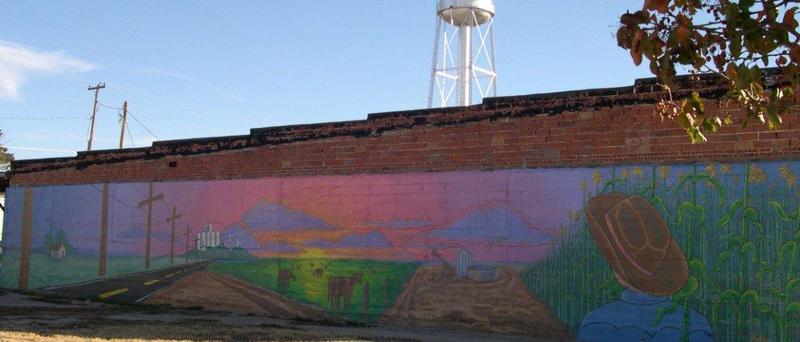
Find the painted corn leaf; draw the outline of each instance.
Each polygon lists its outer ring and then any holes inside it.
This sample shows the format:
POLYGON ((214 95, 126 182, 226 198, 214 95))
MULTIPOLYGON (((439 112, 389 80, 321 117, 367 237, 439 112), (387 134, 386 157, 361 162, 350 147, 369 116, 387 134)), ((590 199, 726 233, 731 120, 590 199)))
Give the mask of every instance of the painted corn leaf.
POLYGON ((781 220, 789 222, 793 222, 797 220, 797 214, 798 214, 797 210, 787 213, 784 209, 781 203, 775 201, 771 201, 767 203, 772 207, 773 207, 776 212, 781 220))
POLYGON ((755 208, 751 207, 749 207, 745 209, 743 213, 743 217, 751 222, 755 222, 758 221, 758 214, 755 208))
POLYGON ((789 253, 793 251, 796 247, 796 243, 795 242, 790 240, 783 243, 780 248, 777 255, 776 266, 781 266, 789 253))
POLYGON ((775 275, 775 267, 774 267, 766 266, 768 267, 763 267, 758 270, 756 274, 756 279, 759 280, 764 281, 763 277, 764 277, 765 274, 769 274, 773 276, 771 278, 770 276, 770 281, 775 275))
POLYGON ((697 291, 699 287, 699 283, 698 279, 694 276, 690 276, 687 280, 686 284, 679 291, 672 295, 673 300, 680 301, 684 299, 689 297, 697 291))
POLYGON ((701 275, 703 278, 706 274, 705 266, 702 260, 701 260, 697 258, 693 258, 688 264, 690 271, 693 273, 701 275))
POLYGON ((689 215, 691 215, 695 208, 695 206, 692 202, 688 201, 683 201, 679 206, 677 213, 677 219, 679 222, 684 220, 689 215))
POLYGON ((736 303, 740 297, 739 292, 735 290, 731 289, 726 289, 721 295, 721 301, 725 302, 726 303, 736 303))
POLYGON ((695 205, 694 212, 695 210, 698 220, 703 221, 705 221, 706 218, 705 209, 704 207, 698 204, 699 205, 695 205))
POLYGON ((755 264, 757 260, 757 252, 755 243, 752 241, 747 241, 742 245, 741 250, 742 254, 751 253, 752 259, 752 260, 755 264))
POLYGON ((768 291, 771 296, 782 301, 789 297, 780 290, 776 288, 769 288, 768 291))
POLYGON ((786 312, 787 314, 796 313, 800 313, 800 303, 796 302, 791 302, 786 308, 786 312))
POLYGON ((677 311, 678 306, 678 302, 673 302, 671 306, 667 307, 658 308, 655 320, 651 323, 651 326, 654 327, 659 325, 665 316, 673 313, 677 311))
POLYGON ((799 288, 800 286, 800 278, 794 278, 787 281, 786 288, 788 293, 788 291, 793 291, 799 288))
POLYGON ((743 293, 739 301, 739 304, 752 304, 759 305, 760 302, 758 293, 754 290, 753 289, 749 289, 743 293))
POLYGON ((718 220, 717 225, 718 228, 722 228, 728 225, 730 222, 732 218, 733 217, 729 214, 725 214, 718 220))
POLYGON ((720 181, 714 177, 706 174, 702 174, 703 177, 706 183, 711 186, 715 190, 719 197, 719 205, 722 206, 726 203, 725 198, 725 192, 724 187, 720 181))

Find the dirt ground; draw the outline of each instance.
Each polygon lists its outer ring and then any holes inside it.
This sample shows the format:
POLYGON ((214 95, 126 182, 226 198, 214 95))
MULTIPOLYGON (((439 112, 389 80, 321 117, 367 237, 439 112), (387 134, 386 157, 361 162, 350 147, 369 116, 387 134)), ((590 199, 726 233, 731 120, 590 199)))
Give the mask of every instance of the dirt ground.
POLYGON ((206 310, 217 311, 226 311, 263 316, 267 316, 300 319, 317 320, 324 317, 324 312, 320 309, 285 299, 275 292, 252 285, 234 278, 206 271, 194 273, 181 279, 171 286, 157 293, 146 300, 145 304, 162 304, 185 308, 192 308, 201 307, 206 310))
POLYGON ((358 325, 340 321, 320 320, 290 320, 250 315, 173 308, 150 305, 116 305, 13 293, 0 294, 0 341, 201 341, 320 341, 450 341, 454 342, 473 341, 531 341, 530 337, 475 333, 442 329, 412 328, 386 324, 374 325, 358 325))
POLYGON ((445 279, 441 278, 441 266, 437 265, 421 266, 397 299, 393 307, 387 311, 380 322, 416 326, 429 326, 448 327, 506 334, 514 334, 553 339, 571 339, 568 331, 549 310, 546 305, 532 296, 521 281, 517 270, 506 268, 501 269, 501 276, 497 281, 481 282, 465 278, 457 278, 445 279))

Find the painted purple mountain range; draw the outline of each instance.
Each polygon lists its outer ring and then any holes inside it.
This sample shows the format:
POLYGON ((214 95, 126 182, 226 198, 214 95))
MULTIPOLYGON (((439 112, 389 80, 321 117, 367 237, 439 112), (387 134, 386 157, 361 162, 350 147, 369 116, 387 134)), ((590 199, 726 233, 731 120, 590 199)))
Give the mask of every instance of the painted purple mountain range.
POLYGON ((521 214, 506 207, 493 207, 474 211, 457 220, 446 228, 433 230, 429 235, 431 237, 472 242, 489 241, 502 244, 526 244, 535 245, 549 242, 552 236, 533 227, 527 222, 521 214))

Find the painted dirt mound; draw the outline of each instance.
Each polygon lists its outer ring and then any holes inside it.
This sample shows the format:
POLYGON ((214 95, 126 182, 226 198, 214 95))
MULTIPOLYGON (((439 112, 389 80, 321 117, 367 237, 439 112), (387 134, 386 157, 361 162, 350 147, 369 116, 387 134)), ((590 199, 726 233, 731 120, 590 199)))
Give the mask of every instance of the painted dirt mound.
POLYGON ((207 310, 220 311, 228 311, 286 318, 319 319, 324 316, 323 310, 288 300, 276 293, 230 277, 210 272, 197 272, 180 280, 170 287, 147 299, 144 303, 153 304, 165 304, 177 307, 201 307, 207 310))
POLYGON ((420 267, 391 308, 382 316, 381 322, 405 325, 430 327, 435 326, 546 338, 571 338, 569 332, 555 317, 545 304, 531 296, 519 277, 518 271, 503 267, 499 280, 489 282, 478 282, 470 279, 460 278, 445 279, 441 277, 440 266, 431 265, 420 267))

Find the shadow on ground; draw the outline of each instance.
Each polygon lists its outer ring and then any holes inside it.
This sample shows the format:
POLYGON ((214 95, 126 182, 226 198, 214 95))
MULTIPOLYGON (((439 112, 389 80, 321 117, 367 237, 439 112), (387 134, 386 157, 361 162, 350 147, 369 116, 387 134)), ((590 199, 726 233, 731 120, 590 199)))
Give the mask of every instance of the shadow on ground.
POLYGON ((519 336, 492 335, 466 332, 381 325, 352 324, 344 321, 316 320, 293 320, 218 312, 209 312, 196 309, 176 309, 163 306, 107 304, 31 294, 23 294, 5 291, 0 297, 0 340, 73 341, 82 341, 94 339, 115 339, 133 341, 215 340, 221 341, 326 340, 422 341, 520 341, 531 339, 519 336))

